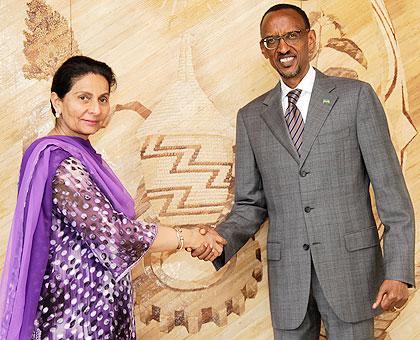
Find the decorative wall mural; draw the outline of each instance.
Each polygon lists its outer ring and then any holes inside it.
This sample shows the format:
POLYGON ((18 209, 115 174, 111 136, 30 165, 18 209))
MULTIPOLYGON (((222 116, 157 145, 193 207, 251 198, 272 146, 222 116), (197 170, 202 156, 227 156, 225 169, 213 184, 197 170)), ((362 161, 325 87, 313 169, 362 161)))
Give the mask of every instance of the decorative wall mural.
MULTIPOLYGON (((343 53, 355 60, 367 70, 367 61, 362 51, 354 41, 346 37, 346 35, 338 19, 331 15, 326 15, 322 12, 310 12, 309 17, 311 28, 315 31, 317 38, 316 43, 316 47, 311 57, 312 62, 317 63, 321 53, 327 49, 332 49, 343 53)), ((357 71, 348 67, 344 66, 337 66, 335 65, 327 68, 324 72, 328 75, 346 77, 356 79, 360 78, 357 71)))
MULTIPOLYGON (((1 93, 0 100, 4 103, 1 115, 4 132, 0 146, 2 150, 2 192, 6 193, 0 200, 1 222, 1 239, 6 240, 13 210, 20 152, 35 139, 47 133, 55 122, 49 104, 49 88, 54 70, 69 56, 82 53, 107 62, 113 67, 118 79, 118 90, 111 96, 113 118, 107 130, 94 138, 94 143, 135 197, 138 218, 152 218, 166 225, 192 227, 198 224, 215 225, 226 216, 233 204, 235 120, 236 110, 273 86, 279 78, 260 54, 258 25, 261 16, 273 1, 187 0, 101 1, 33 0, 25 4, 6 0, 1 10, 9 16, 14 13, 13 20, 0 20, 0 26, 7 53, 1 53, 0 79, 10 85, 10 71, 4 64, 13 60, 19 68, 13 77, 14 90, 1 93)), ((265 254, 267 225, 218 273, 211 264, 194 259, 184 252, 148 255, 133 273, 136 301, 135 305, 138 337, 150 339, 214 338, 227 339, 271 339, 265 254)), ((406 174, 410 141, 417 135, 408 105, 407 86, 395 30, 383 0, 358 0, 348 3, 329 0, 288 1, 300 6, 308 13, 319 40, 311 60, 313 65, 328 74, 360 79, 372 84, 385 107, 393 141, 406 174)), ((402 320, 411 325, 404 311, 386 313, 375 319, 375 339, 390 339, 390 330, 402 320)), ((409 306, 419 300, 419 291, 411 290, 409 306)), ((0 244, 0 257, 4 257, 6 243, 0 244)), ((420 193, 414 193, 415 204, 420 201, 420 193)), ((420 284, 420 267, 418 263, 416 277, 420 284)))
MULTIPOLYGON (((73 32, 68 20, 58 12, 41 0, 33 0, 27 3, 27 16, 25 20, 27 28, 23 33, 25 37, 23 52, 26 58, 27 63, 23 65, 23 73, 26 79, 50 80, 57 68, 67 59, 71 56, 81 54, 77 43, 73 37, 73 32)), ((25 117, 25 125, 24 134, 22 138, 23 150, 35 139, 48 133, 54 125, 54 119, 51 113, 49 100, 42 100, 31 113, 25 117)))
POLYGON ((141 143, 140 154, 146 180, 147 195, 163 223, 173 225, 215 224, 232 207, 233 193, 233 151, 232 151, 234 132, 229 120, 222 116, 207 97, 195 79, 192 61, 191 47, 184 36, 181 49, 177 79, 164 96, 163 100, 153 109, 151 114, 141 127, 138 134, 141 143))
MULTIPOLYGON (((231 209, 233 198, 233 129, 228 120, 219 113, 200 87, 194 75, 191 49, 188 36, 184 36, 182 42, 177 79, 164 96, 163 100, 155 107, 147 121, 142 125, 138 135, 141 140, 141 155, 145 186, 145 194, 157 216, 159 221, 167 225, 188 227, 200 224, 215 225, 231 209)), ((170 332, 176 324, 185 326, 190 333, 197 333, 203 323, 213 321, 219 326, 226 326, 227 316, 233 312, 240 315, 243 311, 245 299, 256 295, 257 281, 261 281, 262 275, 261 250, 257 241, 251 240, 240 256, 216 274, 211 264, 198 262, 187 253, 178 254, 147 255, 145 261, 145 270, 135 282, 141 322, 149 323, 153 319, 160 322, 161 331, 170 332), (195 268, 187 263, 194 262, 199 266, 201 273, 199 277, 193 274, 195 268), (184 275, 180 277, 180 261, 182 264, 184 275), (153 296, 145 287, 153 287, 153 296)), ((143 202, 146 197, 139 197, 143 202)))
POLYGON ((77 55, 81 53, 76 42, 73 38, 73 33, 68 21, 58 12, 54 10, 42 0, 33 0, 28 3, 27 17, 25 21, 28 29, 24 31, 25 38, 24 45, 24 53, 28 61, 23 67, 23 72, 26 78, 31 79, 47 79, 53 76, 55 71, 66 59, 72 55, 77 55))

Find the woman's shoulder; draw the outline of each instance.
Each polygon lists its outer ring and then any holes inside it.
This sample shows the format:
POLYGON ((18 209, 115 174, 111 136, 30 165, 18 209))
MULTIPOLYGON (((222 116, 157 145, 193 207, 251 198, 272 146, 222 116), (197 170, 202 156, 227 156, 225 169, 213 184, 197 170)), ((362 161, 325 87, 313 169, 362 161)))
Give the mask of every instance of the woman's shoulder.
POLYGON ((33 141, 24 152, 24 157, 31 154, 35 152, 38 153, 43 151, 51 147, 57 146, 58 144, 59 139, 55 136, 44 136, 33 141))
POLYGON ((34 140, 26 149, 24 152, 24 156, 26 154, 31 154, 40 144, 45 143, 45 140, 50 136, 45 136, 47 137, 42 137, 34 140))
POLYGON ((49 172, 54 171, 63 160, 71 156, 71 153, 64 149, 56 146, 56 139, 51 136, 47 136, 34 140, 25 151, 23 155, 21 165, 19 177, 19 184, 22 180, 22 177, 28 175, 32 176, 36 172, 49 172))
POLYGON ((79 158, 82 150, 89 150, 88 146, 91 148, 89 141, 82 140, 81 138, 68 136, 44 136, 33 141, 25 151, 23 155, 23 160, 30 158, 38 159, 41 155, 48 151, 48 155, 53 156, 52 157, 64 159, 63 157, 69 157, 70 155, 79 158))
POLYGON ((35 147, 39 145, 54 145, 60 147, 75 147, 92 148, 92 146, 88 140, 80 137, 75 136, 57 135, 48 135, 39 138, 33 141, 28 148, 35 147))
POLYGON ((64 138, 57 136, 46 136, 37 139, 32 142, 25 151, 23 155, 23 161, 27 158, 33 157, 37 159, 44 153, 47 151, 50 157, 58 157, 63 159, 63 157, 67 157, 73 154, 75 152, 71 152, 71 148, 67 147, 67 145, 76 146, 73 144, 69 143, 69 141, 64 138))

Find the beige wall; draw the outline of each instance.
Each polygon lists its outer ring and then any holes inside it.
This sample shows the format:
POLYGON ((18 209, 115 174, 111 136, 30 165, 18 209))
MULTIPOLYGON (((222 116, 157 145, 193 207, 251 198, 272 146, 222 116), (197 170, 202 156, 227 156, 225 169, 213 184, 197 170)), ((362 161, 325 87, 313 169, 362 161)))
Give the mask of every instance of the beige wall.
MULTIPOLYGON (((48 106, 49 88, 53 71, 68 55, 82 53, 109 63, 117 74, 118 88, 111 98, 116 113, 108 129, 93 138, 94 144, 112 166, 135 198, 140 216, 153 216, 170 225, 193 225, 199 223, 215 223, 229 211, 232 199, 235 114, 239 107, 275 85, 278 77, 261 55, 258 46, 258 26, 261 14, 276 1, 196 0, 89 1, 85 0, 16 1, 0 0, 0 96, 2 133, 0 143, 0 260, 2 264, 15 202, 18 169, 23 148, 35 138, 46 133, 53 122, 48 106), (181 171, 169 172, 174 166, 181 171)), ((420 126, 419 71, 418 53, 419 11, 414 0, 358 0, 350 2, 327 0, 288 1, 304 8, 310 16, 320 42, 312 64, 325 72, 355 77, 369 82, 374 86, 386 109, 394 143, 403 163, 404 172, 417 214, 420 209, 420 143, 415 127, 420 126)), ((268 299, 265 244, 266 227, 259 233, 224 270, 215 273, 211 265, 192 260, 186 253, 149 255, 135 272, 137 328, 140 338, 157 339, 207 338, 234 339, 272 339, 268 299)), ((388 313, 376 320, 376 339, 415 339, 420 337, 419 317, 420 295, 412 289, 409 304, 401 313, 388 313)), ((418 276, 420 255, 418 250, 416 255, 418 276)), ((419 244, 419 232, 415 242, 419 244)))

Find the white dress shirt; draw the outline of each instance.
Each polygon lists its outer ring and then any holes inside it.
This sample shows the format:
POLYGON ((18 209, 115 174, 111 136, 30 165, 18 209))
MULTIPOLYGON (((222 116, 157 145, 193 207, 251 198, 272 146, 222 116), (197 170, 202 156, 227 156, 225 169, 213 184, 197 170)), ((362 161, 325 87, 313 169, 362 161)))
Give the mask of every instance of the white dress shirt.
MULTIPOLYGON (((304 122, 306 122, 306 119, 308 111, 309 104, 314 83, 316 74, 315 70, 311 65, 307 73, 301 81, 295 88, 302 90, 302 91, 296 105, 301 113, 304 122)), ((288 106, 288 99, 287 94, 293 89, 289 87, 280 79, 282 94, 282 102, 283 112, 285 113, 288 106)))

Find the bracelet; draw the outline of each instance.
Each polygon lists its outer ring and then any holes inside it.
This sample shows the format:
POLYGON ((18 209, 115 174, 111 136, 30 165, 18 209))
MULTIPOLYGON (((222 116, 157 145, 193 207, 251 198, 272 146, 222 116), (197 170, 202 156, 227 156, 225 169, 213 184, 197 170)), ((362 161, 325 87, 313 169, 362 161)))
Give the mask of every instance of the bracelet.
POLYGON ((184 238, 182 234, 182 229, 180 228, 173 228, 175 229, 178 242, 177 250, 180 250, 184 248, 184 238))
POLYGON ((406 307, 408 300, 400 307, 393 306, 395 307, 393 307, 393 311, 398 312, 400 312, 406 307))

